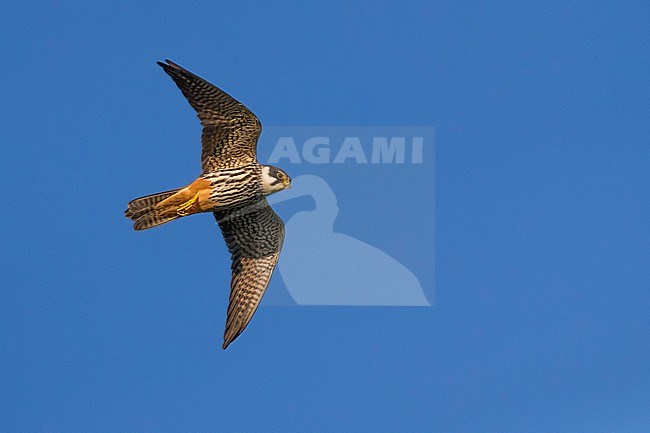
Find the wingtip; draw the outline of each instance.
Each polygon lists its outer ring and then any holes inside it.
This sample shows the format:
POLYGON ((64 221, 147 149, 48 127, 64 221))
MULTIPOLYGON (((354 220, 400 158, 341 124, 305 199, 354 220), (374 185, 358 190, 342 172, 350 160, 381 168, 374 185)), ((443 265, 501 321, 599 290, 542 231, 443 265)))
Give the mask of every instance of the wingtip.
POLYGON ((162 67, 167 67, 180 68, 180 65, 177 64, 171 60, 166 58, 165 60, 164 58, 164 62, 160 61, 157 61, 157 64, 162 67))
POLYGON ((165 71, 172 69, 174 67, 178 67, 174 63, 167 59, 165 59, 165 62, 157 61, 157 64, 162 67, 165 71))
POLYGON ((236 336, 230 335, 225 335, 224 338, 222 348, 224 350, 226 350, 232 342, 236 340, 239 335, 234 335, 236 336))

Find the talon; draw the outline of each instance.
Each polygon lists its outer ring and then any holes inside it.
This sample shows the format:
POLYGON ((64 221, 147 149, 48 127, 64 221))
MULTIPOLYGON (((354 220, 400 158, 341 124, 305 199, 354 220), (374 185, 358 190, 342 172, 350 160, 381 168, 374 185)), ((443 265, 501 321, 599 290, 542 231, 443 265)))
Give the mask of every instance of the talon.
POLYGON ((192 214, 195 210, 195 206, 198 199, 198 194, 199 193, 195 194, 193 198, 182 204, 178 207, 177 211, 177 215, 182 216, 186 216, 192 214))

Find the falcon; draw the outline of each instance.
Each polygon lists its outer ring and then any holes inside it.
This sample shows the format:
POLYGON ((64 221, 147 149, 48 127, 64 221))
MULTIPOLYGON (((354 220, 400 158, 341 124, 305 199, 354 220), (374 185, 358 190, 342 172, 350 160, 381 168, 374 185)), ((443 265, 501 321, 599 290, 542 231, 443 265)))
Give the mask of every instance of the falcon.
POLYGON ((256 148, 262 127, 258 118, 242 104, 212 84, 171 61, 157 62, 176 84, 199 117, 202 127, 202 174, 188 185, 180 188, 137 198, 129 202, 124 215, 132 220, 136 231, 148 229, 184 217, 199 213, 212 212, 219 226, 232 259, 230 291, 223 345, 224 350, 243 332, 257 309, 277 263, 284 238, 284 223, 271 207, 266 199, 268 195, 291 187, 291 178, 282 169, 269 165, 262 165, 257 161, 256 148))

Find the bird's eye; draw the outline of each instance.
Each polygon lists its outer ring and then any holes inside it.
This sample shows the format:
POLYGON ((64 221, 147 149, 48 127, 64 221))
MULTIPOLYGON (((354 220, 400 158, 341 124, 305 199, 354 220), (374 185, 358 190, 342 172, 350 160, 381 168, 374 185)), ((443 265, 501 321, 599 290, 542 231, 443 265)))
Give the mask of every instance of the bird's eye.
POLYGON ((286 177, 285 176, 282 172, 278 172, 277 176, 278 180, 282 180, 286 177))

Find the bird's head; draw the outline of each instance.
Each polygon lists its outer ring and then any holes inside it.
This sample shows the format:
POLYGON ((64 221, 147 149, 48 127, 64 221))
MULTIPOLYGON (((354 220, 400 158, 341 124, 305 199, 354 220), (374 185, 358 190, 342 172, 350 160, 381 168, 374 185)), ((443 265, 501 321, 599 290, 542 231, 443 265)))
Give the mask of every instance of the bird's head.
POLYGON ((281 169, 270 165, 264 165, 262 168, 262 182, 264 194, 268 195, 291 187, 291 179, 288 174, 281 169))

